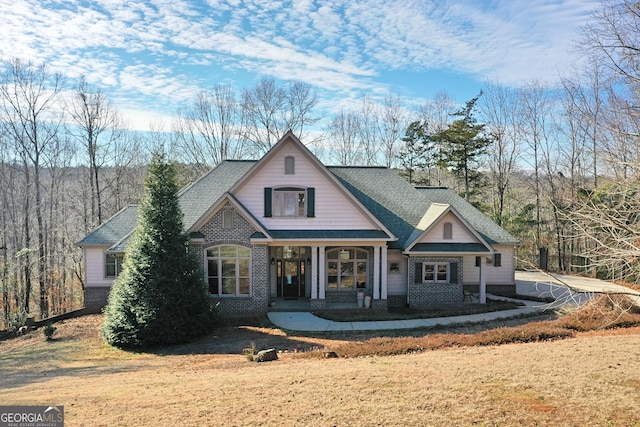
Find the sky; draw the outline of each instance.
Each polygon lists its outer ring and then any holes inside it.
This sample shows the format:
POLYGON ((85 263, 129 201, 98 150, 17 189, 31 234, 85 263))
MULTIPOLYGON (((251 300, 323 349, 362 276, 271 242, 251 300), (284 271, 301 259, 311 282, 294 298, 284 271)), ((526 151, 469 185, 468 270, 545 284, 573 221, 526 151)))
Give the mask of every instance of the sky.
POLYGON ((286 1, 246 0, 0 0, 0 61, 17 59, 47 64, 50 71, 61 72, 72 80, 84 74, 90 85, 101 89, 129 122, 130 127, 143 130, 166 121, 196 98, 197 93, 220 84, 230 84, 238 91, 253 87, 262 78, 273 78, 280 83, 292 80, 307 82, 316 90, 319 100, 318 108, 326 114, 352 107, 363 94, 382 100, 387 93, 399 96, 410 106, 419 106, 443 90, 460 105, 477 95, 487 81, 513 86, 534 81, 550 85, 558 84, 560 76, 568 76, 579 57, 575 47, 582 27, 599 4, 599 0, 402 0, 286 1))

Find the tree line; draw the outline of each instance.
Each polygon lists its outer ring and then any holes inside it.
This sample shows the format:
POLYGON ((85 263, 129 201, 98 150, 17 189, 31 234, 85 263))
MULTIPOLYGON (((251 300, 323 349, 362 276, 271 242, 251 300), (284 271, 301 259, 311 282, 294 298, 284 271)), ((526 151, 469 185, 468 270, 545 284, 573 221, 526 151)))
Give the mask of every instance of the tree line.
POLYGON ((143 178, 153 150, 161 146, 179 168, 179 184, 186 184, 225 159, 260 158, 290 128, 324 163, 343 165, 380 165, 397 169, 416 185, 450 186, 523 242, 517 251, 520 267, 539 265, 541 252, 549 268, 597 275, 607 278, 636 281, 638 274, 640 197, 638 193, 640 154, 637 86, 640 76, 637 58, 640 12, 631 0, 602 3, 579 37, 585 60, 555 88, 534 80, 515 87, 488 81, 481 93, 461 106, 444 91, 416 108, 392 93, 379 100, 367 94, 326 117, 319 112, 317 95, 310 85, 300 82, 278 83, 269 77, 242 91, 225 84, 203 91, 176 113, 167 127, 135 133, 105 93, 82 78, 72 81, 37 64, 15 60, 1 64, 0 87, 0 263, 2 318, 4 325, 19 324, 25 316, 49 317, 82 303, 83 263, 75 242, 126 205, 140 201, 143 178))

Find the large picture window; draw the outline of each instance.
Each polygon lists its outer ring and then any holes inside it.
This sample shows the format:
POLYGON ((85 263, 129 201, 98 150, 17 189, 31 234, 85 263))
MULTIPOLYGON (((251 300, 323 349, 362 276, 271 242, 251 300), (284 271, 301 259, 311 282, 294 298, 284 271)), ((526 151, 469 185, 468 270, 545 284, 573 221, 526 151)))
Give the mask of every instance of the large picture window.
POLYGON ((353 248, 344 248, 331 250, 327 252, 327 286, 328 290, 333 290, 346 291, 358 289, 365 289, 367 284, 368 270, 368 253, 364 250, 353 248))
POLYGON ((449 283, 450 279, 450 267, 449 263, 432 263, 425 262, 423 265, 423 282, 428 283, 449 283))
POLYGON ((124 258, 124 254, 113 254, 107 253, 105 259, 105 277, 110 278, 114 278, 120 275, 124 258))
POLYGON ((250 249, 245 247, 232 245, 222 245, 210 248, 206 250, 207 260, 207 274, 210 294, 221 296, 250 296, 250 249))

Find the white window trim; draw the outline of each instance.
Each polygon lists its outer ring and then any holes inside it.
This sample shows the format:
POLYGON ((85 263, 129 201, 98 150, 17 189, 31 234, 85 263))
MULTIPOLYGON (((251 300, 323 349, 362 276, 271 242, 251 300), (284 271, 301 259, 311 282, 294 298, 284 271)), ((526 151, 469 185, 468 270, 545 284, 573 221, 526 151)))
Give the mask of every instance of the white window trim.
POLYGON ((114 279, 118 277, 122 270, 122 266, 124 259, 124 254, 116 253, 105 253, 104 262, 104 277, 108 279, 114 279), (107 275, 107 266, 108 265, 107 260, 109 256, 113 256, 115 259, 115 275, 107 275))
POLYGON ((360 248, 350 247, 345 247, 341 248, 337 248, 327 251, 326 262, 325 268, 327 281, 327 290, 334 292, 349 292, 359 290, 366 290, 367 288, 366 284, 369 282, 369 271, 370 267, 369 254, 366 250, 360 248), (351 262, 354 264, 353 275, 354 286, 347 288, 341 286, 342 274, 342 262, 346 263, 351 262), (337 288, 328 289, 329 263, 332 262, 337 262, 337 288), (358 288, 357 275, 358 275, 357 266, 358 262, 366 262, 365 283, 365 288, 358 288), (356 257, 352 259, 342 259, 339 252, 343 250, 355 250, 356 257), (328 254, 335 251, 338 252, 338 257, 329 259, 328 254), (359 257, 358 254, 366 254, 364 258, 359 257))
POLYGON ((213 293, 209 292, 209 295, 221 298, 251 297, 252 293, 251 257, 250 252, 248 257, 240 256, 238 254, 238 248, 247 249, 251 249, 240 245, 223 244, 207 247, 204 252, 205 260, 207 285, 210 289, 209 280, 214 276, 210 276, 208 270, 209 260, 215 259, 217 261, 219 274, 217 278, 217 293, 213 293), (235 259, 235 294, 226 294, 222 293, 223 278, 222 271, 222 260, 229 260, 231 259, 235 259), (240 275, 239 260, 244 260, 245 258, 249 261, 248 277, 249 283, 249 293, 245 294, 240 293, 240 275), (208 256, 207 251, 216 248, 220 248, 223 247, 236 247, 236 253, 235 257, 227 256, 208 256))
POLYGON ((422 283, 450 283, 451 273, 451 264, 448 262, 423 262, 422 269, 422 283), (446 264, 446 276, 445 280, 438 280, 437 275, 438 277, 438 267, 446 264), (428 266, 434 266, 434 280, 425 280, 425 277, 427 269, 425 268, 428 266))
POLYGON ((272 217, 277 218, 307 218, 307 209, 308 197, 306 188, 291 188, 287 187, 285 188, 273 188, 272 195, 272 217), (285 194, 296 194, 296 205, 295 214, 291 215, 286 215, 285 202, 285 194), (303 196, 303 206, 301 207, 297 204, 301 193, 303 196), (277 202, 281 195, 282 199, 282 204, 277 202))

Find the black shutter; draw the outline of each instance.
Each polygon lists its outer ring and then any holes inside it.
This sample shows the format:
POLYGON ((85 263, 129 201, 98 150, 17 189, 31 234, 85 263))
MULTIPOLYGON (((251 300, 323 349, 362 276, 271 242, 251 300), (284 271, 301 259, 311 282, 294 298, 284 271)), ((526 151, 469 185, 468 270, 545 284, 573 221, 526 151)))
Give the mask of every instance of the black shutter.
POLYGON ((415 265, 415 274, 414 283, 422 283, 423 281, 423 272, 422 268, 423 266, 422 262, 416 262, 415 265))
POLYGON ((494 267, 500 267, 501 265, 501 254, 499 253, 494 253, 494 258, 493 263, 494 267))
POLYGON ((265 188, 264 189, 264 217, 272 217, 272 188, 267 187, 265 188))
POLYGON ((315 188, 310 187, 312 188, 307 188, 307 217, 314 217, 315 215, 315 188))
POLYGON ((454 262, 450 263, 450 283, 453 284, 457 284, 458 282, 458 264, 457 262, 454 262))
POLYGON ((476 256, 475 259, 475 265, 476 267, 480 267, 481 262, 481 258, 480 256, 476 256))

